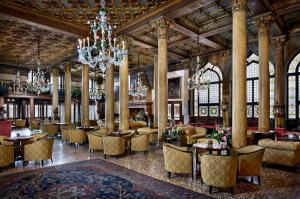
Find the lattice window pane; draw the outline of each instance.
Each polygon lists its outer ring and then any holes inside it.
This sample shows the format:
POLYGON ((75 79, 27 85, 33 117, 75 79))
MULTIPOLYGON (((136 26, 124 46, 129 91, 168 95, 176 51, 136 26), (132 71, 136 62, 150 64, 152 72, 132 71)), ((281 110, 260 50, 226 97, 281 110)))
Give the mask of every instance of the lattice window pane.
POLYGON ((297 66, 300 62, 300 53, 298 53, 298 54, 292 61, 289 67, 288 73, 295 73, 296 71, 297 66))
POLYGON ((259 67, 258 63, 252 63, 248 65, 247 70, 247 78, 254 78, 259 76, 259 67))
POLYGON ((220 79, 217 73, 216 72, 209 69, 202 75, 204 78, 210 79, 208 80, 211 82, 219 82, 220 80, 220 79))
POLYGON ((206 106, 199 106, 199 116, 208 116, 208 107, 206 106))
POLYGON ((258 105, 254 105, 254 115, 252 115, 256 118, 258 118, 258 105))
POLYGON ((198 108, 199 104, 198 99, 198 94, 197 90, 194 90, 194 116, 198 116, 198 108))
POLYGON ((272 78, 270 80, 270 118, 274 118, 273 110, 274 102, 274 95, 275 91, 274 90, 275 84, 275 80, 276 79, 272 78))
POLYGON ((253 117, 252 109, 252 105, 247 105, 247 117, 253 117))
POLYGON ((172 112, 172 108, 171 104, 168 104, 168 119, 173 119, 171 118, 172 112))
POLYGON ((180 105, 178 104, 174 104, 174 120, 180 120, 180 105))
POLYGON ((259 98, 259 89, 258 80, 254 80, 254 86, 253 90, 254 98, 254 102, 258 102, 259 98))
POLYGON ((204 103, 208 103, 208 86, 206 89, 200 90, 199 95, 199 102, 200 104, 204 103))
POLYGON ((219 116, 219 107, 217 106, 212 106, 209 108, 209 112, 210 116, 215 117, 219 116))
POLYGON ((289 87, 288 92, 288 117, 292 119, 295 119, 296 117, 296 80, 295 76, 289 76, 288 79, 288 83, 289 87))
POLYGON ((252 84, 252 80, 248 80, 247 83, 247 102, 252 102, 253 100, 252 101, 253 97, 253 91, 252 84))
POLYGON ((219 84, 210 84, 209 87, 210 87, 209 92, 209 103, 219 103, 219 84))

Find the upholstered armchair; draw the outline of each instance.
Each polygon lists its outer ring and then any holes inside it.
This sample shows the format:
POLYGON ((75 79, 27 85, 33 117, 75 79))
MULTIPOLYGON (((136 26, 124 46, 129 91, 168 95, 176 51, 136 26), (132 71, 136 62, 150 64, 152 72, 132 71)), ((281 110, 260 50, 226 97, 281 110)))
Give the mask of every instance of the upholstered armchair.
POLYGON ((29 141, 33 141, 33 142, 37 141, 41 139, 43 139, 49 136, 48 135, 47 133, 38 133, 31 135, 34 137, 29 141))
POLYGON ((33 130, 39 130, 39 122, 37 121, 31 121, 30 124, 30 129, 33 130))
POLYGON ((75 144, 79 145, 77 144, 81 143, 81 144, 85 142, 86 142, 87 138, 87 133, 84 131, 80 129, 72 129, 70 130, 69 131, 69 139, 70 143, 75 144))
POLYGON ((61 130, 62 137, 62 141, 65 142, 69 142, 70 140, 69 132, 70 130, 71 129, 63 128, 61 130))
POLYGON ((15 159, 14 161, 14 148, 13 146, 9 146, 0 144, 0 167, 6 167, 13 163, 14 163, 15 159))
POLYGON ((207 129, 202 127, 195 127, 195 133, 196 134, 192 135, 191 139, 192 138, 194 143, 198 142, 197 141, 197 139, 204 138, 206 137, 207 133, 207 129))
POLYGON ((196 127, 188 125, 182 125, 177 127, 180 133, 180 139, 181 145, 191 145, 197 142, 197 139, 201 138, 205 138, 207 133, 207 129, 200 127, 196 127))
POLYGON ((44 123, 43 126, 43 131, 44 133, 48 133, 50 136, 54 136, 58 134, 59 134, 59 126, 55 124, 51 123, 44 123))
POLYGON ((0 134, 0 144, 5 145, 14 145, 12 144, 14 143, 10 142, 3 140, 8 136, 1 136, 0 134))
POLYGON ((136 129, 140 128, 147 127, 147 123, 144 121, 129 121, 129 125, 130 129, 136 130, 136 129))
POLYGON ((237 168, 238 164, 238 157, 236 156, 227 156, 207 155, 203 155, 201 158, 201 173, 202 181, 209 186, 209 193, 213 192, 212 191, 212 187, 226 188, 230 188, 232 195, 233 193, 233 189, 236 185, 237 168))
POLYGON ((70 124, 66 124, 61 128, 68 129, 75 129, 76 127, 76 125, 72 123, 68 123, 70 124))
POLYGON ((88 132, 87 134, 89 143, 89 149, 90 153, 94 151, 95 150, 103 150, 103 136, 106 134, 92 133, 88 132))
POLYGON ((238 155, 238 176, 251 176, 251 180, 253 183, 253 176, 257 176, 258 180, 258 183, 260 183, 260 177, 263 159, 265 149, 263 147, 255 145, 251 145, 238 149, 234 149, 232 150, 232 154, 234 154, 238 155))
POLYGON ((42 165, 43 167, 43 161, 51 159, 52 162, 52 155, 54 140, 53 138, 50 139, 43 139, 27 144, 24 145, 24 161, 42 161, 42 165))
POLYGON ((170 144, 164 144, 163 146, 163 150, 164 158, 165 168, 168 173, 168 177, 170 178, 171 177, 171 173, 177 173, 192 174, 192 151, 189 151, 187 147, 180 147, 170 144))
POLYGON ((104 136, 103 139, 103 147, 104 157, 105 159, 107 155, 113 156, 117 156, 121 155, 125 153, 125 139, 121 137, 113 136, 104 136))
POLYGON ((90 125, 91 126, 98 127, 98 125, 97 120, 91 120, 89 121, 90 125))
POLYGON ((152 143, 156 143, 158 140, 158 129, 153 129, 149 127, 145 127, 137 129, 138 134, 145 135, 149 135, 149 142, 152 143))
POLYGON ((148 153, 149 149, 149 135, 136 135, 131 138, 131 151, 135 151, 139 152, 143 151, 146 155, 148 153))
POLYGON ((295 142, 277 141, 269 139, 262 139, 264 140, 259 140, 258 145, 259 145, 265 148, 265 154, 264 152, 263 162, 283 165, 295 167, 294 166, 300 165, 300 142, 295 142))
POLYGON ((16 128, 25 128, 26 124, 26 120, 21 119, 17 119, 16 121, 15 119, 15 124, 16 128))

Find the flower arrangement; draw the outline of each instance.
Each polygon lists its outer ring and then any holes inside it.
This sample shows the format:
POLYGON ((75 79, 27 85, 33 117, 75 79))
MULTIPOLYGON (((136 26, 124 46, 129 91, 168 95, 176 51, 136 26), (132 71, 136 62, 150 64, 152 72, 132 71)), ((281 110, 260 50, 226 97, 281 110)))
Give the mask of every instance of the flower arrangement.
POLYGON ((230 128, 225 128, 220 125, 216 125, 216 129, 214 130, 213 131, 210 135, 207 136, 208 138, 217 140, 219 142, 225 142, 229 145, 231 145, 232 141, 232 137, 231 130, 230 128))
POLYGON ((144 121, 146 117, 146 115, 144 111, 139 111, 135 117, 134 120, 137 121, 144 121))
POLYGON ((168 137, 172 138, 173 139, 177 138, 179 131, 177 128, 176 123, 175 121, 171 119, 170 121, 169 119, 169 126, 163 130, 162 136, 163 138, 164 139, 168 137))

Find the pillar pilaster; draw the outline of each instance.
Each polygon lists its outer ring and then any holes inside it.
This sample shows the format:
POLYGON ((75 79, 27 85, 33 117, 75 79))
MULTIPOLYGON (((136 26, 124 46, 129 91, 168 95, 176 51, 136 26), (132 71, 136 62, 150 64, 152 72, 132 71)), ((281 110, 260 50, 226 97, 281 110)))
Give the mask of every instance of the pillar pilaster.
POLYGON ((259 132, 270 132, 270 75, 269 71, 270 49, 270 42, 269 44, 270 36, 270 26, 273 20, 273 16, 269 14, 257 17, 255 20, 258 28, 259 46, 259 111, 258 128, 259 132))
MULTIPOLYGON (((129 92, 128 79, 128 70, 129 64, 128 55, 126 55, 120 67, 119 73, 120 89, 119 98, 119 102, 120 124, 119 129, 124 130, 130 129, 129 128, 129 95, 128 90, 129 92)), ((128 50, 129 47, 132 42, 130 38, 126 37, 119 38, 123 44, 123 48, 128 50)))
POLYGON ((59 69, 55 68, 51 70, 52 84, 52 120, 54 121, 58 120, 58 115, 59 97, 59 89, 58 91, 59 77, 60 73, 59 69))
POLYGON ((152 26, 156 29, 157 33, 158 43, 158 92, 158 123, 159 137, 161 140, 162 133, 168 122, 168 107, 167 82, 168 62, 168 58, 167 43, 169 28, 172 22, 172 21, 164 17, 162 17, 152 22, 152 26))
POLYGON ((114 115, 114 67, 115 66, 111 65, 106 69, 106 90, 105 109, 105 125, 109 130, 110 131, 114 131, 114 124, 115 120, 114 115))
POLYGON ((64 96, 64 110, 65 114, 64 122, 67 123, 71 123, 71 90, 71 64, 69 63, 68 62, 65 66, 65 78, 64 85, 65 89, 64 96))
POLYGON ((158 53, 157 49, 153 49, 152 53, 153 59, 153 75, 154 89, 153 106, 153 123, 153 127, 156 128, 158 127, 158 86, 159 88, 158 83, 158 53))
POLYGON ((286 38, 285 36, 279 36, 281 37, 277 37, 271 42, 274 44, 275 48, 275 58, 276 62, 275 73, 275 97, 274 108, 275 124, 275 128, 284 128, 285 126, 285 114, 284 95, 285 89, 284 70, 284 49, 286 38))
POLYGON ((247 145, 247 138, 246 134, 247 128, 247 118, 246 79, 246 69, 247 47, 247 23, 246 19, 247 13, 247 9, 246 5, 248 0, 232 0, 233 8, 232 6, 233 20, 233 24, 232 57, 232 73, 233 77, 232 86, 232 142, 233 148, 239 148, 243 147, 247 145))
POLYGON ((82 73, 82 107, 81 122, 81 126, 86 127, 90 126, 89 125, 89 65, 85 64, 83 64, 82 73))

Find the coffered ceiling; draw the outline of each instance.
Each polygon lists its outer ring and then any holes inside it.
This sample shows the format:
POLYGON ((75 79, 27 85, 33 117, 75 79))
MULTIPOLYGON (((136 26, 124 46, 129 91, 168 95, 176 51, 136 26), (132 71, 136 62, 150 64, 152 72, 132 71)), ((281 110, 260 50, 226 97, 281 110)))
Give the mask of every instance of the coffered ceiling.
MULTIPOLYGON (((151 65, 153 61, 153 50, 157 48, 157 39, 156 32, 150 24, 156 17, 165 16, 175 21, 169 32, 168 47, 169 62, 176 62, 189 59, 198 55, 205 56, 231 48, 232 38, 232 9, 231 0, 114 0, 106 1, 111 24, 116 25, 115 34, 129 36, 133 40, 130 50, 129 62, 131 68, 137 68, 137 54, 140 54, 140 65, 151 65)), ((89 35, 88 20, 94 19, 100 5, 98 0, 0 0, 0 62, 31 67, 35 65, 37 57, 37 38, 40 37, 41 43, 41 61, 46 66, 55 66, 69 60, 76 60, 76 42, 78 37, 84 37, 89 35)), ((268 12, 274 14, 275 22, 271 27, 271 36, 273 37, 285 34, 292 34, 299 31, 300 17, 300 0, 248 0, 248 42, 253 43, 257 42, 257 29, 252 18, 268 12)))

